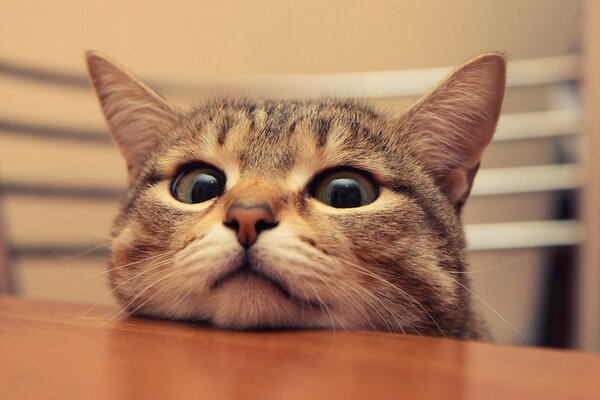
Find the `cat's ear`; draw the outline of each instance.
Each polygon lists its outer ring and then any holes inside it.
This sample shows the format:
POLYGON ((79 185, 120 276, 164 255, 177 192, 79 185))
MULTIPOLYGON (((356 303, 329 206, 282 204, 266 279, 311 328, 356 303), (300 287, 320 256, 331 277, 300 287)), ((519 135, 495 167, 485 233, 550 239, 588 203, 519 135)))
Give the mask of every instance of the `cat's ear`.
POLYGON ((90 78, 95 91, 100 102, 111 133, 126 161, 129 172, 130 181, 135 178, 144 162, 156 144, 158 138, 173 128, 178 116, 178 112, 175 107, 170 104, 153 90, 117 64, 106 57, 96 52, 86 52, 86 59, 90 78))
POLYGON ((484 150, 492 139, 500 112, 505 89, 506 64, 503 55, 496 53, 488 53, 476 57, 455 70, 402 116, 401 123, 401 130, 412 147, 424 168, 431 173, 454 205, 459 209, 467 199, 484 150))

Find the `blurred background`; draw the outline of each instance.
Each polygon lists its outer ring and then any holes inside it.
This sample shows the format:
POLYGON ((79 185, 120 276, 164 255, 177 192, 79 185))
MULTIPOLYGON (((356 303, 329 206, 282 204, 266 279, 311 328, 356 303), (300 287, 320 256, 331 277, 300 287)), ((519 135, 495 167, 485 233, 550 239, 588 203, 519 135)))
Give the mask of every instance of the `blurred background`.
POLYGON ((496 138, 485 156, 464 216, 469 242, 477 307, 485 314, 499 342, 600 351, 600 285, 598 195, 599 80, 599 8, 596 1, 553 0, 355 1, 184 1, 154 2, 105 0, 84 2, 71 0, 25 1, 3 1, 0 19, 0 290, 30 297, 112 305, 104 274, 110 225, 127 182, 124 164, 109 138, 99 107, 87 81, 82 53, 90 48, 109 54, 171 99, 188 105, 220 93, 280 98, 315 97, 330 95, 364 98, 375 105, 400 113, 450 69, 483 51, 504 51, 509 59, 509 88, 496 138))

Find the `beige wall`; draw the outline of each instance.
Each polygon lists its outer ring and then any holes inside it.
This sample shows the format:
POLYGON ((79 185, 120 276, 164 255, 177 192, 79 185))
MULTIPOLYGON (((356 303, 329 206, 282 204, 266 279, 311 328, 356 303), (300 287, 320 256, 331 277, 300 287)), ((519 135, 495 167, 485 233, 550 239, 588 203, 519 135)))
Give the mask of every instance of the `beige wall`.
MULTIPOLYGON (((83 74, 83 51, 91 48, 106 52, 146 78, 180 82, 226 81, 228 74, 335 72, 385 70, 455 65, 487 49, 507 52, 510 60, 563 54, 570 49, 578 29, 578 2, 570 0, 374 1, 182 1, 154 2, 105 0, 101 1, 4 1, 0 15, 0 61, 83 74)), ((0 180, 124 186, 125 174, 117 151, 109 146, 45 140, 12 132, 0 135, 0 180)), ((2 201, 11 241, 17 245, 56 243, 81 245, 105 241, 116 206, 114 201, 75 203, 11 194, 2 201)), ((478 269, 508 264, 492 272, 473 275, 477 292, 533 341, 535 312, 539 307, 539 281, 544 271, 542 250, 525 250, 517 252, 474 253, 473 258, 478 269)), ((91 92, 23 81, 0 74, 0 118, 44 124, 103 129, 101 114, 91 92)), ((84 280, 104 270, 104 261, 83 256, 70 259, 20 257, 17 264, 22 291, 32 296, 94 302, 104 295, 103 274, 84 280)), ((544 218, 550 213, 551 197, 535 195, 496 199, 474 199, 466 210, 466 222, 490 222, 544 218)), ((534 164, 552 160, 552 146, 544 141, 494 145, 484 160, 484 167, 534 164)), ((543 89, 510 90, 504 110, 511 112, 541 109, 544 105, 543 89)), ((522 340, 491 311, 485 310, 499 340, 516 343, 522 340)), ((406 102, 387 99, 380 102, 394 106, 406 102)), ((198 98, 204 95, 202 86, 197 86, 198 98)), ((178 98, 189 103, 193 98, 178 98)))
POLYGON ((176 1, 162 2, 105 0, 84 2, 59 0, 55 1, 4 2, 0 20, 0 34, 3 39, 3 52, 19 60, 81 71, 81 51, 92 48, 105 51, 145 75, 173 78, 195 78, 232 73, 249 73, 351 71, 407 68, 456 64, 479 52, 490 50, 506 51, 515 59, 562 53, 569 46, 579 2, 571 0, 515 0, 397 1, 393 0, 353 1, 344 0, 330 1, 315 0, 295 1, 176 1))

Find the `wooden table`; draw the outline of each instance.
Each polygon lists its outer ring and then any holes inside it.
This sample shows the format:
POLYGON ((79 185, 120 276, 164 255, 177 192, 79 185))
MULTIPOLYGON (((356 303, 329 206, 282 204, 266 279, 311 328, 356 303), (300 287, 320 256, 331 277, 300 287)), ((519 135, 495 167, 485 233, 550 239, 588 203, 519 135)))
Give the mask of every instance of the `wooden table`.
POLYGON ((515 347, 470 342, 365 332, 296 331, 292 332, 241 332, 221 331, 190 324, 133 318, 112 321, 109 309, 93 309, 84 315, 90 307, 0 296, 0 399, 187 399, 358 399, 381 398, 406 399, 600 399, 600 355, 515 347))

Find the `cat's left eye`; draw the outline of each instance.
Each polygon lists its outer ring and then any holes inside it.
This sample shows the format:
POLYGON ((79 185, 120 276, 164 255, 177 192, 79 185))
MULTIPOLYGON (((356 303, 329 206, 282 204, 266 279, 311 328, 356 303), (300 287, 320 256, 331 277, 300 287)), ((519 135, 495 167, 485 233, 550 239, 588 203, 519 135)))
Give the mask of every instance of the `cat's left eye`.
POLYGON ((226 180, 224 174, 214 168, 202 166, 196 166, 182 171, 176 178, 173 183, 171 191, 174 197, 181 202, 193 204, 203 202, 219 196, 224 192, 226 180))
POLYGON ((318 176, 311 185, 310 192, 313 197, 322 202, 336 208, 351 208, 363 206, 373 202, 377 197, 378 193, 378 189, 374 181, 366 174, 356 170, 350 169, 337 169, 339 170, 328 171, 318 176))

